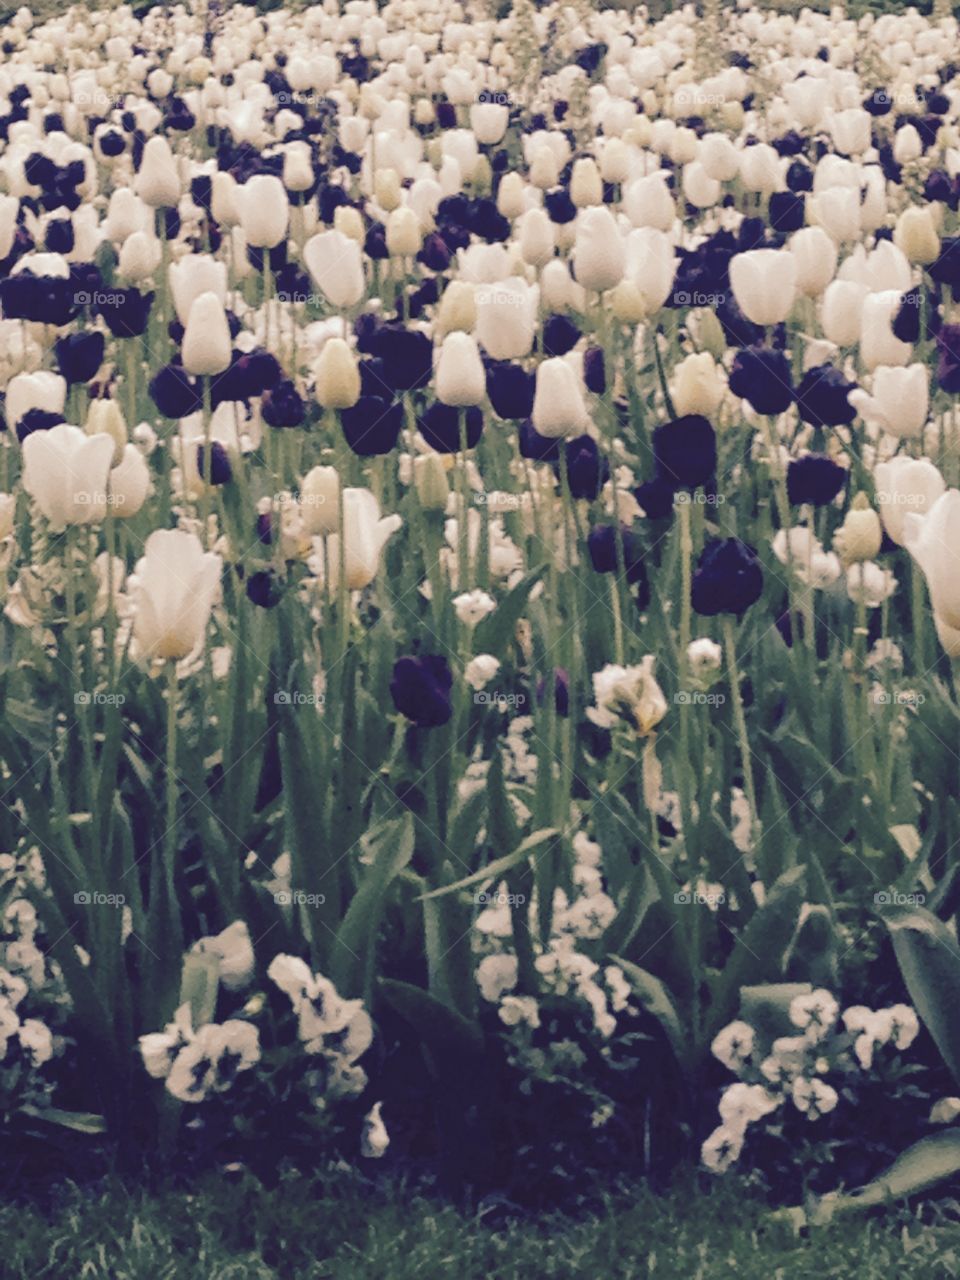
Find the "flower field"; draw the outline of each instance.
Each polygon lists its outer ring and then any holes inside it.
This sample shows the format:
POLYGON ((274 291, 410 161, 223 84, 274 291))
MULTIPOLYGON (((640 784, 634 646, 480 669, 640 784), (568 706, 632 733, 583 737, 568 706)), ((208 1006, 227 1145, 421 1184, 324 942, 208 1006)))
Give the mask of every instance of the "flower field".
POLYGON ((960 1173, 960 680, 960 91, 956 20, 946 11, 862 17, 705 4, 670 14, 519 1, 505 13, 452 0, 352 0, 266 12, 210 6, 70 10, 40 22, 22 8, 1 31, 0 144, 0 1101, 9 1189, 107 1167, 247 1172, 264 1180, 345 1160, 373 1178, 386 1169, 535 1209, 588 1203, 590 1178, 747 1177, 787 1224, 807 1225, 944 1184, 960 1173))

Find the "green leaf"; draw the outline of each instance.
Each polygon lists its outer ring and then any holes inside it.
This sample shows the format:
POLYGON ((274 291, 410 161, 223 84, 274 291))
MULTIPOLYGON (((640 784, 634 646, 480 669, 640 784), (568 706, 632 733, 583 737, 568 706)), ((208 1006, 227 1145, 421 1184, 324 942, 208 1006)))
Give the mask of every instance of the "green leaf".
POLYGON ((929 1031, 955 1081, 960 1085, 960 951, 956 940, 946 925, 931 912, 922 907, 889 908, 881 915, 890 932, 898 964, 918 1015, 929 1031))
POLYGON ((513 852, 491 862, 476 872, 455 882, 422 895, 423 899, 435 899, 473 886, 486 880, 499 878, 534 854, 536 850, 549 843, 560 839, 560 832, 554 828, 543 828, 524 839, 513 852))
POLYGON ((545 572, 546 565, 541 565, 527 573, 507 594, 494 612, 477 625, 474 634, 474 652, 501 654, 512 641, 517 623, 525 610, 530 594, 545 572))
POLYGON ((474 1063, 484 1048, 483 1037, 480 1027, 420 988, 408 983, 392 979, 381 979, 379 989, 387 1003, 414 1028, 428 1052, 437 1072, 441 1074, 444 1064, 451 1066, 458 1062, 474 1063))
POLYGON ((220 960, 214 953, 200 952, 184 956, 178 1005, 190 1004, 192 1025, 195 1029, 214 1020, 219 986, 220 960))
POLYGON ((620 966, 632 985, 640 1002, 647 1011, 657 1019, 663 1029, 684 1079, 689 1083, 695 1064, 692 1056, 693 1040, 672 995, 662 981, 638 966, 617 956, 612 956, 612 962, 620 966))
POLYGON ((98 1135, 107 1132, 107 1126, 104 1117, 94 1113, 67 1111, 52 1107, 39 1108, 31 1105, 26 1105, 21 1108, 21 1113, 34 1119, 40 1120, 87 1135, 98 1135))
POLYGON ((363 837, 362 843, 371 863, 336 934, 330 957, 330 974, 339 991, 350 997, 362 994, 369 1002, 374 976, 378 935, 390 886, 412 859, 415 846, 415 832, 412 814, 405 812, 401 818, 382 820, 363 837))

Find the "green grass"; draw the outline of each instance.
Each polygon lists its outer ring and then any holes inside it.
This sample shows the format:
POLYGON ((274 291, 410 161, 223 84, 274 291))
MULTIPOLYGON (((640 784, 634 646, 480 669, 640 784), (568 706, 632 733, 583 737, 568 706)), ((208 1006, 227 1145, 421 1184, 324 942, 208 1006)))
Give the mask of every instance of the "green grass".
POLYGON ((266 1192, 251 1180, 206 1179, 191 1192, 126 1190, 115 1181, 93 1189, 68 1188, 46 1209, 7 1203, 0 1207, 0 1274, 6 1280, 182 1280, 323 1280, 554 1280, 561 1277, 619 1280, 935 1280, 960 1273, 960 1207, 952 1201, 920 1210, 893 1208, 882 1216, 849 1220, 798 1239, 768 1220, 764 1207, 737 1182, 715 1184, 708 1193, 678 1189, 659 1199, 646 1190, 608 1194, 601 1212, 578 1221, 556 1217, 511 1221, 503 1214, 467 1215, 398 1187, 371 1190, 346 1175, 336 1175, 330 1187, 299 1177, 266 1192))

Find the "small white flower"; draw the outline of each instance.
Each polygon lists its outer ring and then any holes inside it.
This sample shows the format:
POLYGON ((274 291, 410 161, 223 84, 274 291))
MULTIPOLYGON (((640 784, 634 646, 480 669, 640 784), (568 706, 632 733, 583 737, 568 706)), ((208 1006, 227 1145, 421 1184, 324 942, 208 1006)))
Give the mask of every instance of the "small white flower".
POLYGON ((53 1038, 49 1027, 38 1019, 26 1019, 21 1025, 18 1033, 18 1037, 21 1047, 30 1056, 33 1066, 37 1068, 43 1065, 53 1057, 53 1038))
POLYGON ((515 987, 518 979, 518 963, 515 956, 503 955, 492 955, 484 958, 477 967, 476 978, 481 994, 484 999, 493 1003, 499 1002, 503 994, 515 987))
POLYGON ((941 1099, 934 1104, 929 1115, 929 1122, 936 1124, 950 1124, 960 1116, 960 1098, 951 1096, 941 1099))
POLYGON ((790 1003, 790 1021, 803 1031, 807 1040, 817 1043, 824 1039, 834 1029, 839 1012, 839 1005, 830 992, 824 989, 818 989, 808 994, 796 996, 790 1003))
POLYGON ((499 1010, 499 1017, 505 1026, 512 1027, 523 1024, 533 1029, 540 1027, 539 1007, 536 999, 531 996, 525 996, 505 995, 501 1002, 499 1010))
POLYGON ((380 1158, 385 1154, 390 1142, 389 1136, 381 1116, 382 1102, 377 1102, 368 1113, 364 1120, 361 1141, 361 1155, 366 1158, 376 1159, 380 1158))
POLYGON ((736 1162, 742 1152, 744 1141, 744 1131, 722 1125, 710 1134, 703 1144, 701 1150, 701 1160, 707 1169, 716 1174, 726 1173, 736 1162))
POLYGON ((468 685, 476 691, 482 690, 496 674, 501 664, 499 660, 490 654, 482 654, 472 658, 465 668, 464 677, 468 685))
POLYGON ((452 602, 458 619, 462 624, 473 628, 496 609, 496 602, 490 595, 478 589, 468 592, 464 592, 455 597, 452 602))
POLYGON ((711 1046, 712 1053, 727 1069, 736 1072, 740 1070, 750 1058, 754 1049, 755 1037, 754 1028, 744 1021, 734 1021, 721 1030, 714 1039, 711 1046))
POLYGON ((835 1089, 818 1078, 809 1079, 804 1077, 798 1077, 792 1083, 791 1096, 794 1104, 801 1113, 806 1114, 808 1119, 815 1120, 832 1111, 837 1105, 838 1095, 835 1089))

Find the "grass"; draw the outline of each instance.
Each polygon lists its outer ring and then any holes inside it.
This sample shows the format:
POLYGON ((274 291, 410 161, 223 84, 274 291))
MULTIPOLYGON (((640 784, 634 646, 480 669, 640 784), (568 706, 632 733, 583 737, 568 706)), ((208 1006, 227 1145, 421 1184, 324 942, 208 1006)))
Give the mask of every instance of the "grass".
POLYGON ((372 1189, 344 1172, 327 1188, 306 1178, 293 1179, 268 1192, 252 1180, 204 1179, 190 1192, 129 1190, 114 1180, 86 1190, 70 1186, 47 1208, 6 1203, 0 1209, 0 1274, 7 1280, 81 1277, 85 1280, 292 1280, 555 1280, 568 1277, 608 1280, 935 1280, 960 1273, 960 1205, 950 1201, 918 1210, 895 1206, 881 1216, 848 1220, 797 1240, 780 1225, 770 1223, 764 1206, 736 1181, 713 1184, 707 1193, 679 1187, 661 1198, 644 1189, 606 1194, 601 1211, 586 1219, 511 1220, 501 1209, 469 1216, 396 1185, 372 1189))

